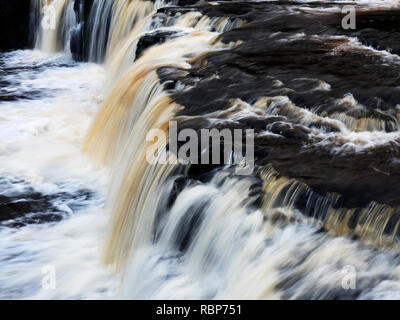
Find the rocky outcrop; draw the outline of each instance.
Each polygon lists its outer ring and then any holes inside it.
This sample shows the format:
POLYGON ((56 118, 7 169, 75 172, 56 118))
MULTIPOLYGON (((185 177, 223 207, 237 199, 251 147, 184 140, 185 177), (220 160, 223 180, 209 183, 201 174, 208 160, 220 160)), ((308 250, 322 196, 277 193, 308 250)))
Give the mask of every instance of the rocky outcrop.
MULTIPOLYGON (((398 194, 400 190, 398 185, 400 166, 398 161, 393 160, 399 157, 398 141, 384 143, 379 141, 369 148, 362 148, 357 134, 347 136, 337 125, 335 118, 339 114, 346 118, 347 130, 357 131, 369 122, 382 125, 379 131, 389 133, 397 130, 397 113, 400 94, 398 83, 400 69, 396 57, 386 53, 374 51, 361 44, 373 42, 371 34, 380 36, 377 48, 387 48, 389 41, 394 54, 400 46, 396 33, 396 25, 385 26, 380 22, 386 16, 389 21, 395 21, 399 16, 400 10, 371 10, 358 12, 359 27, 352 32, 340 28, 341 14, 337 10, 322 14, 302 12, 298 4, 284 6, 274 3, 227 3, 222 6, 203 6, 198 7, 209 16, 225 16, 235 11, 235 16, 249 21, 245 26, 223 33, 220 38, 221 42, 238 44, 231 49, 218 51, 202 56, 189 71, 185 71, 180 78, 168 70, 159 70, 159 76, 166 83, 185 83, 189 89, 175 93, 172 99, 184 107, 178 114, 183 120, 179 124, 181 129, 190 128, 195 130, 216 124, 218 129, 254 129, 256 133, 255 146, 256 164, 263 166, 270 164, 282 175, 305 183, 319 194, 335 193, 341 195, 340 205, 351 208, 367 206, 370 200, 393 206, 399 206, 398 194), (231 116, 247 104, 258 107, 257 114, 247 113, 230 121, 231 116), (351 41, 355 35, 364 35, 359 44, 351 41), (218 121, 207 121, 211 116, 218 117, 218 121), (351 148, 357 145, 361 150, 351 148), (268 110, 265 115, 260 110, 268 110)), ((362 131, 374 131, 365 127, 362 131)))
POLYGON ((137 60, 141 55, 142 55, 144 51, 152 46, 164 43, 167 40, 174 37, 177 33, 176 31, 156 31, 143 35, 139 40, 137 46, 136 55, 135 55, 137 60))

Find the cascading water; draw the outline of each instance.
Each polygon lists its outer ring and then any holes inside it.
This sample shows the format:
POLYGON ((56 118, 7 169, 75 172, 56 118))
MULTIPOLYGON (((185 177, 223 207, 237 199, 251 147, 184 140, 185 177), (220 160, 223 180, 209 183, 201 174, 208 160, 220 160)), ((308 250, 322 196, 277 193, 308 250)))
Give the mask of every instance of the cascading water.
POLYGON ((134 25, 147 16, 155 7, 154 3, 150 1, 137 0, 133 1, 122 0, 118 1, 110 1, 104 0, 102 1, 95 1, 89 17, 90 33, 89 56, 90 61, 100 62, 108 55, 110 55, 124 38, 130 33, 134 25))
POLYGON ((38 32, 36 38, 36 48, 48 53, 56 53, 64 50, 69 51, 70 39, 71 32, 77 23, 74 8, 74 3, 67 0, 58 0, 54 1, 42 0, 40 2, 40 6, 37 5, 38 0, 32 0, 33 4, 32 6, 37 10, 42 11, 46 11, 46 8, 52 8, 45 14, 54 14, 54 16, 48 21, 37 19, 36 24, 37 22, 36 29, 38 32), (47 26, 43 25, 48 22, 47 26))
POLYGON ((2 115, 0 130, 5 138, 0 143, 0 206, 6 214, 0 213, 0 298, 44 298, 213 299, 267 299, 398 298, 400 286, 398 244, 400 220, 397 176, 400 154, 398 73, 400 69, 400 39, 379 22, 390 14, 398 22, 400 9, 395 2, 357 2, 360 29, 356 32, 340 30, 340 8, 334 1, 302 2, 215 2, 120 0, 32 0, 33 21, 36 31, 35 50, 1 53, 0 69, 7 84, 0 97, 2 115), (165 164, 162 153, 170 160, 177 160, 169 140, 169 121, 176 121, 179 129, 253 129, 255 145, 255 169, 249 176, 237 176, 234 165, 165 164), (159 162, 151 165, 146 158, 149 146, 147 135, 153 128, 165 132, 165 139, 157 140, 159 162), (349 265, 357 270, 358 290, 346 290, 342 285, 341 271, 349 265), (55 290, 47 290, 41 282, 43 269, 53 268, 57 275, 55 290), (47 6, 51 7, 56 23, 54 28, 43 28, 41 19, 47 6), (377 73, 377 80, 369 79, 372 71, 377 73), (77 63, 72 57, 87 61, 77 63))

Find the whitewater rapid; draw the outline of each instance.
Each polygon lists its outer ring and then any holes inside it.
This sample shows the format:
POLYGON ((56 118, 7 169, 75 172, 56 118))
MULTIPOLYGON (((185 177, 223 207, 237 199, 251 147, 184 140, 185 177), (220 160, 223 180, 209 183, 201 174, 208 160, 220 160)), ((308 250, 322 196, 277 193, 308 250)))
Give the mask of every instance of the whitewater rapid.
POLYGON ((103 209, 108 176, 106 172, 92 166, 81 150, 83 139, 102 99, 100 92, 104 79, 104 70, 100 65, 73 62, 64 54, 47 54, 37 51, 17 51, 1 54, 2 81, 8 81, 2 92, 8 101, 0 101, 0 175, 1 179, 0 196, 17 197, 19 202, 32 201, 29 196, 38 194, 42 198, 49 198, 48 205, 40 200, 43 206, 41 216, 36 212, 1 223, 0 229, 0 299, 82 299, 107 297, 116 288, 116 276, 110 274, 100 263, 100 256, 104 231, 107 219, 103 209), (56 290, 43 288, 42 283, 49 267, 55 270, 56 290), (37 223, 24 223, 30 214, 37 223), (48 222, 46 217, 55 218, 48 222))
MULTIPOLYGON (((1 70, 6 73, 8 100, 0 102, 1 116, 0 122, 1 152, 0 158, 2 183, 0 194, 6 196, 39 193, 43 196, 52 196, 53 208, 47 214, 60 215, 60 221, 24 224, 25 216, 12 221, 20 223, 16 226, 4 222, 0 228, 0 299, 102 299, 109 298, 160 299, 179 299, 318 298, 347 297, 341 288, 344 268, 349 265, 357 268, 361 291, 360 298, 400 298, 400 271, 398 255, 371 247, 367 248, 350 239, 332 237, 304 221, 296 224, 286 223, 282 225, 266 221, 263 213, 250 207, 251 197, 247 195, 252 182, 247 180, 238 181, 221 172, 209 184, 188 186, 178 197, 174 205, 165 216, 165 223, 157 241, 136 251, 130 259, 123 281, 101 264, 101 254, 108 217, 103 207, 109 179, 106 170, 93 167, 81 150, 83 139, 102 99, 100 92, 104 79, 104 67, 86 63, 75 63, 62 54, 50 55, 35 51, 18 51, 1 55, 1 70), (200 210, 204 210, 197 231, 193 230, 186 256, 178 249, 185 236, 181 227, 189 224, 200 210), (55 269, 56 289, 43 288, 42 282, 49 267, 55 269), (16 92, 25 93, 26 97, 11 98, 16 92), (373 288, 368 287, 379 278, 384 280, 373 288), (90 197, 82 196, 82 190, 90 190, 90 197), (296 278, 292 285, 283 279, 296 278)), ((163 190, 169 192, 168 183, 163 190)))
MULTIPOLYGON (((400 298, 399 215, 392 194, 392 190, 377 191, 396 179, 399 116, 396 96, 398 53, 372 47, 356 35, 336 35, 335 8, 301 8, 249 3, 244 6, 234 2, 201 4, 196 8, 173 7, 175 2, 127 0, 98 0, 83 20, 83 7, 76 9, 72 0, 53 0, 58 18, 56 30, 36 30, 36 50, 0 53, 0 299, 390 299, 400 298), (257 127, 260 162, 254 175, 239 178, 228 165, 212 169, 207 167, 150 165, 146 160, 146 133, 155 128, 166 128, 165 123, 174 118, 194 128, 228 126, 257 127), (343 201, 331 185, 357 188, 343 201), (295 29, 292 33, 280 32, 284 22, 295 29), (71 57, 74 53, 80 59, 104 64, 74 62, 71 57), (376 71, 379 82, 369 76, 376 71), (328 32, 318 28, 329 25, 328 32)), ((34 1, 36 15, 40 15, 40 1, 34 1)), ((391 13, 382 9, 383 18, 391 13)), ((374 10, 374 5, 359 10, 374 10)))

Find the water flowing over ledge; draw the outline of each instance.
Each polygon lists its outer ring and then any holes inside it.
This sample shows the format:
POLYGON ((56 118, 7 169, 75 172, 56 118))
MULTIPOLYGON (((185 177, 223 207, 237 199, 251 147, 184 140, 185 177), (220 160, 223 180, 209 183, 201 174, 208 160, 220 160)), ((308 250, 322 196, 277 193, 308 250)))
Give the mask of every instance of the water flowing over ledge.
MULTIPOLYGON (((36 50, 3 54, 1 68, 11 89, 1 93, 8 125, 17 109, 39 132, 13 143, 20 150, 4 158, 4 178, 11 187, 1 194, 2 205, 8 208, 22 199, 27 200, 26 213, 4 218, 0 234, 6 240, 0 248, 0 267, 9 273, 17 266, 17 274, 10 285, 0 276, 1 297, 22 298, 94 298, 107 297, 163 299, 298 299, 397 298, 400 285, 398 243, 400 231, 399 139, 400 9, 396 1, 346 1, 357 8, 357 30, 341 29, 341 1, 308 1, 222 2, 118 0, 32 0, 32 21, 36 50), (237 176, 233 165, 148 164, 146 136, 150 129, 160 129, 168 136, 168 122, 177 121, 179 131, 186 129, 254 129, 255 165, 253 175, 237 176), (43 143, 58 144, 61 135, 57 120, 69 127, 76 138, 68 138, 64 147, 52 150, 49 159, 72 159, 65 165, 72 173, 59 174, 58 190, 42 190, 52 180, 39 169, 48 165, 44 154, 28 172, 8 165, 17 158, 19 164, 26 153, 43 143), (21 277, 22 270, 30 265, 54 264, 62 275, 61 286, 52 292, 40 289, 39 273, 21 277), (47 199, 44 217, 32 217, 34 197, 30 191, 9 191, 22 183, 47 199), (349 264, 357 270, 358 290, 343 290, 339 274, 349 264), (44 30, 40 25, 40 12, 45 5, 52 5, 56 14, 56 29, 44 30), (73 251, 78 265, 68 272, 68 261, 59 257, 73 251), (51 113, 48 117, 50 124, 38 124, 40 112, 51 113), (35 240, 40 248, 34 250, 23 241, 24 237, 35 240), (50 80, 61 77, 72 83, 55 83, 50 80), (52 259, 57 246, 63 247, 64 252, 52 259), (23 68, 18 80, 14 68, 23 68), (46 236, 34 236, 41 230, 47 230, 46 236), (54 247, 42 246, 45 241, 52 241, 54 247), (69 119, 71 110, 76 112, 76 118, 69 119), (85 169, 79 178, 82 161, 85 169)), ((167 140, 157 142, 170 158, 176 157, 167 140)), ((59 165, 53 164, 56 172, 61 171, 59 165)), ((12 144, 6 141, 4 151, 12 144)))

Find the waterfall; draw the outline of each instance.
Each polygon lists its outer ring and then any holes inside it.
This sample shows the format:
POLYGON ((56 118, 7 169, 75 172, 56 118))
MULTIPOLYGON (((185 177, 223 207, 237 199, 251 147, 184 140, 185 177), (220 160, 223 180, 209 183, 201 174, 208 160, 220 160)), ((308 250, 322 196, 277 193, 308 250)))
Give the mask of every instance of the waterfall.
MULTIPOLYGON (((284 272, 309 272, 312 278, 317 278, 326 258, 325 248, 340 251, 341 246, 347 250, 346 260, 360 248, 347 238, 356 237, 360 242, 389 250, 397 247, 400 222, 399 208, 391 197, 347 204, 339 182, 325 188, 325 176, 316 174, 311 169, 303 174, 297 170, 293 158, 299 156, 306 165, 314 151, 321 159, 320 172, 330 165, 339 171, 349 150, 349 162, 360 155, 376 155, 377 161, 365 168, 386 175, 379 165, 387 160, 379 157, 379 146, 398 145, 398 105, 389 112, 382 99, 364 99, 364 104, 376 103, 380 108, 367 108, 349 93, 354 83, 339 90, 327 83, 337 81, 338 75, 326 77, 318 67, 303 75, 309 60, 294 70, 296 77, 280 69, 280 57, 292 50, 302 50, 303 41, 312 47, 311 54, 328 54, 313 63, 321 64, 353 44, 347 37, 334 35, 336 29, 326 36, 309 36, 305 31, 289 34, 301 18, 283 32, 275 30, 277 22, 256 13, 252 15, 247 12, 230 16, 217 8, 220 4, 190 6, 181 11, 177 1, 113 0, 94 0, 86 19, 77 11, 74 0, 41 0, 40 5, 34 0, 36 13, 51 5, 55 10, 56 24, 54 29, 43 29, 38 21, 36 48, 49 53, 70 52, 72 36, 79 30, 87 61, 104 65, 107 75, 102 91, 104 98, 85 138, 83 151, 98 168, 108 168, 111 176, 105 210, 110 215, 103 246, 103 262, 122 275, 121 296, 131 298, 182 298, 191 297, 205 299, 273 299, 285 297, 284 286, 290 287, 291 297, 298 297, 293 288, 281 279, 284 272), (234 174, 234 166, 227 164, 211 168, 179 163, 169 164, 177 155, 170 150, 168 125, 173 119, 182 127, 239 129, 250 127, 256 130, 255 137, 259 144, 256 168, 250 176, 240 177, 234 174), (167 139, 158 141, 158 164, 149 164, 146 157, 150 143, 145 139, 152 128, 163 131, 167 139), (251 27, 257 32, 254 36, 241 32, 251 27), (307 257, 320 252, 320 260, 307 257), (336 163, 331 157, 335 151, 339 158, 336 163), (304 245, 304 256, 296 251, 304 245), (246 41, 258 44, 246 48, 246 41), (268 35, 258 32, 263 28, 269 31, 268 35), (161 159, 164 151, 169 159, 161 159)), ((373 64, 378 54, 369 47, 357 43, 357 49, 375 56, 367 62, 373 64)), ((335 61, 327 67, 332 74, 339 63, 335 61)), ((326 280, 328 285, 336 286, 332 277, 326 280)), ((364 171, 356 177, 362 179, 367 175, 364 171)), ((397 152, 388 147, 385 154, 397 152)), ((301 280, 299 285, 307 289, 301 280)))
MULTIPOLYGON (((150 243, 157 202, 149 199, 159 194, 163 184, 176 169, 172 166, 154 168, 146 163, 145 133, 154 128, 165 128, 167 124, 181 107, 172 102, 159 80, 157 71, 162 68, 190 69, 189 60, 209 50, 218 50, 218 46, 212 44, 217 34, 239 25, 240 21, 223 18, 208 18, 199 13, 188 12, 178 17, 165 16, 160 18, 153 9, 163 6, 163 2, 117 0, 113 1, 98 0, 93 3, 87 20, 88 60, 96 62, 106 61, 109 72, 109 84, 104 89, 108 97, 105 101, 88 134, 84 148, 96 164, 112 166, 114 172, 111 184, 108 206, 111 213, 111 220, 104 257, 106 262, 114 264, 117 269, 124 265, 131 251, 138 246, 150 243), (139 58, 135 55, 139 39, 147 32, 155 30, 157 32, 164 30, 171 31, 175 36, 164 44, 151 47, 139 58), (212 33, 206 30, 214 30, 219 33, 212 33), (118 192, 122 187, 127 192, 118 192), (196 33, 193 29, 204 30, 196 33), (139 190, 138 180, 141 185, 139 190)), ((61 50, 68 50, 70 36, 77 27, 77 21, 71 18, 74 7, 74 1, 55 1, 41 2, 41 6, 51 5, 55 7, 57 24, 55 30, 45 30, 39 27, 37 47, 46 52, 55 52, 61 50)))
MULTIPOLYGON (((36 48, 48 53, 54 53, 65 50, 68 52, 69 48, 71 32, 77 23, 74 8, 74 2, 66 0, 40 0, 40 11, 43 13, 43 18, 38 21, 39 25, 37 26, 38 34, 36 38, 36 48), (48 22, 48 25, 43 25, 48 22), (48 17, 49 21, 46 21, 48 17)), ((33 0, 33 7, 37 7, 37 3, 39 0, 33 0)))
POLYGON ((155 212, 153 196, 157 198, 158 190, 168 175, 162 172, 173 170, 162 165, 158 168, 148 164, 146 160, 146 135, 149 130, 155 128, 164 129, 180 107, 174 104, 162 89, 155 70, 164 67, 171 67, 184 69, 189 67, 184 56, 195 56, 206 50, 211 48, 209 43, 215 35, 204 32, 195 32, 186 36, 172 40, 161 45, 151 48, 139 59, 132 66, 105 102, 90 131, 84 148, 93 155, 97 161, 104 163, 114 163, 114 175, 112 183, 116 187, 111 189, 110 201, 112 216, 109 242, 106 256, 117 257, 113 259, 105 258, 108 262, 124 260, 131 248, 133 239, 138 237, 138 232, 149 240, 152 225, 148 220, 155 212), (146 210, 146 204, 150 200, 152 208, 146 210), (123 189, 127 192, 114 191, 123 189), (141 220, 147 221, 139 224, 141 220), (136 189, 140 186, 141 190, 136 189))
POLYGON ((140 38, 147 32, 169 30, 173 32, 185 32, 192 29, 207 31, 214 31, 221 33, 239 26, 244 23, 241 19, 230 19, 226 17, 218 17, 210 18, 198 12, 188 11, 179 16, 156 13, 158 8, 174 5, 176 1, 124 0, 109 1, 105 0, 94 0, 87 15, 87 21, 81 21, 84 17, 82 3, 78 8, 78 12, 73 12, 77 2, 73 0, 32 0, 33 11, 42 13, 41 20, 38 14, 34 15, 32 22, 37 33, 36 38, 36 48, 46 52, 52 53, 65 50, 69 52, 71 37, 74 33, 83 33, 78 37, 79 41, 87 43, 85 47, 87 51, 84 55, 88 61, 100 63, 105 62, 109 67, 110 76, 106 87, 111 87, 132 64, 135 59, 136 47, 140 38), (44 29, 41 25, 45 14, 43 11, 46 6, 50 6, 54 9, 56 25, 54 29, 44 29))
MULTIPOLYGON (((107 262, 119 265, 126 260, 139 233, 150 241, 151 227, 156 208, 146 209, 146 199, 157 195, 173 169, 152 168, 145 165, 145 156, 146 148, 142 146, 145 137, 144 133, 153 128, 164 128, 168 121, 176 117, 176 112, 183 107, 174 104, 158 79, 157 70, 166 67, 185 70, 190 68, 187 57, 199 56, 205 51, 220 50, 213 42, 215 37, 219 34, 243 25, 244 20, 238 18, 230 19, 226 17, 209 17, 197 11, 188 11, 178 16, 159 13, 155 9, 173 4, 140 0, 129 1, 125 0, 98 0, 93 2, 88 18, 88 60, 96 62, 106 61, 109 74, 107 85, 104 90, 108 97, 105 101, 88 134, 84 148, 98 165, 112 165, 114 174, 109 200, 109 206, 112 218, 105 258, 107 262), (137 48, 140 38, 150 32, 158 31, 172 31, 175 36, 164 44, 151 47, 140 57, 136 57, 137 48), (214 30, 215 34, 190 32, 194 30, 214 30), (137 190, 139 182, 144 186, 137 190)), ((315 213, 310 213, 311 203, 320 202, 309 197, 310 208, 305 208, 306 215, 310 216, 321 222, 329 229, 337 230, 338 234, 345 234, 350 231, 346 225, 353 214, 357 214, 359 221, 352 230, 360 236, 369 238, 378 231, 377 242, 387 243, 382 237, 384 228, 396 209, 372 203, 361 214, 352 209, 347 213, 327 208, 334 207, 336 197, 332 195, 321 199, 325 207, 316 209, 314 203, 311 208, 315 213), (389 213, 381 214, 382 210, 389 213), (363 214, 369 218, 362 218, 363 214)), ((70 36, 77 23, 74 10, 74 1, 62 0, 41 1, 41 7, 48 5, 54 6, 56 15, 56 28, 52 30, 39 29, 36 47, 47 52, 55 52, 61 50, 68 50, 70 36)), ((263 212, 274 212, 275 208, 281 208, 291 213, 297 198, 309 193, 306 186, 295 180, 271 180, 271 176, 265 180, 264 198, 263 212)), ((397 126, 396 119, 388 124, 385 120, 362 118, 357 120, 342 113, 331 114, 329 118, 340 120, 335 125, 342 123, 353 131, 384 130, 388 125, 392 127, 397 126)), ((268 114, 298 118, 305 111, 295 106, 284 105, 281 109, 269 108, 268 114)), ((309 121, 306 113, 302 118, 305 124, 309 121)), ((397 223, 390 238, 397 232, 397 223)))
POLYGON ((119 44, 131 31, 135 24, 141 20, 154 10, 154 3, 150 1, 137 0, 131 1, 126 0, 112 1, 103 0, 94 2, 89 18, 90 31, 89 48, 89 61, 100 62, 107 56, 112 54, 112 52, 119 44))
MULTIPOLYGON (((132 253, 122 296, 134 298, 159 298, 184 299, 186 295, 199 299, 219 298, 238 299, 277 299, 282 295, 275 288, 279 279, 276 269, 280 259, 279 255, 271 257, 271 250, 266 243, 268 239, 267 234, 279 233, 279 228, 269 221, 265 221, 262 212, 251 207, 256 198, 251 195, 251 189, 257 181, 250 179, 236 179, 228 172, 220 172, 206 185, 189 185, 181 192, 170 210, 160 213, 157 236, 151 249, 145 247, 132 253), (166 270, 172 277, 166 281, 162 281, 162 276, 166 270), (242 272, 246 272, 246 281, 241 278, 242 272), (131 283, 139 283, 132 288, 131 283)), ((168 194, 170 190, 168 183, 163 191, 168 194)))

